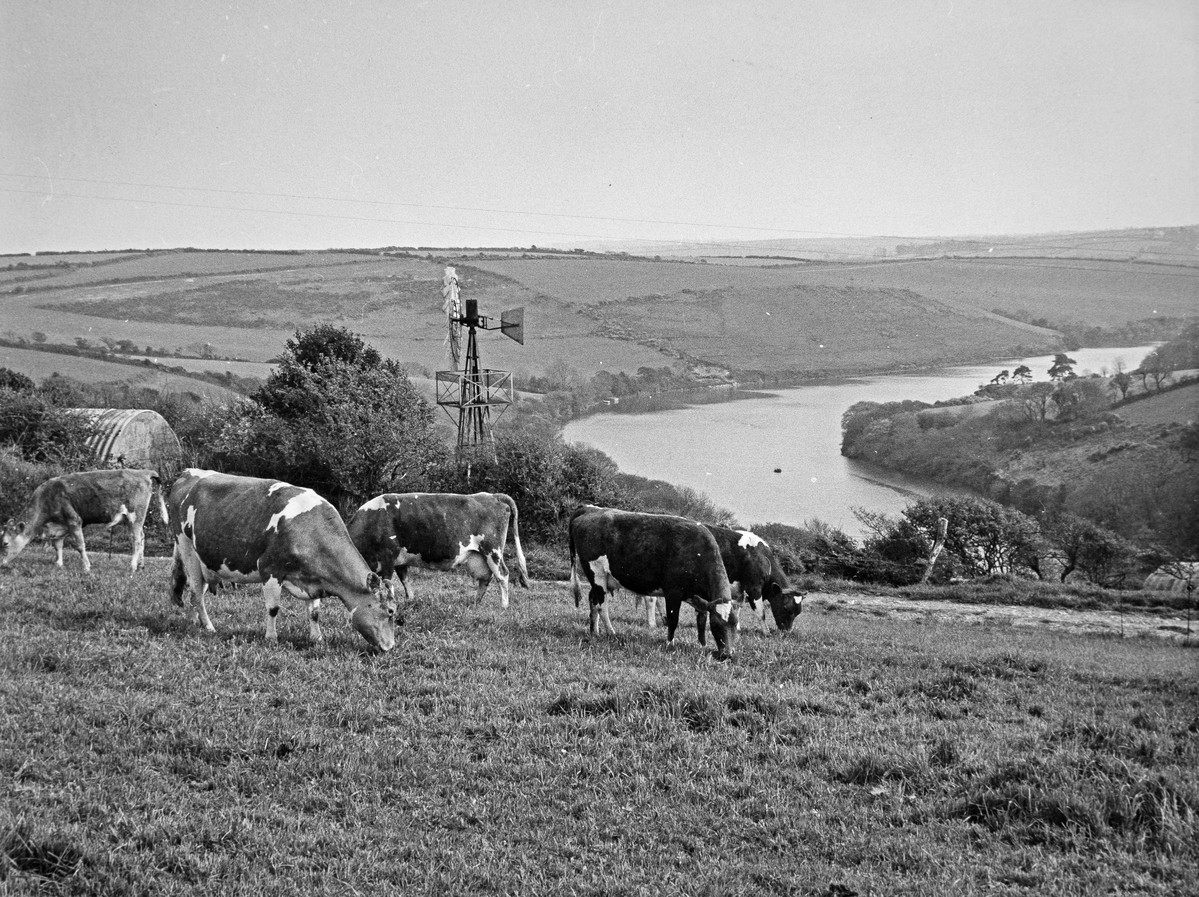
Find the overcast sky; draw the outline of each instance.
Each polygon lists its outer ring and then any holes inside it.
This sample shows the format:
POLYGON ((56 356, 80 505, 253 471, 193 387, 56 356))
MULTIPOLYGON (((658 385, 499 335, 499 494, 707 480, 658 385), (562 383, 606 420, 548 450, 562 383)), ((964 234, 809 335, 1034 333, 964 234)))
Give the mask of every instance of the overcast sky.
POLYGON ((1002 234, 1199 223, 1199 4, 1193 0, 898 0, 894 2, 693 0, 449 2, 217 2, 5 0, 0 4, 0 252, 157 247, 299 248, 402 245, 570 245, 600 238, 743 239, 797 236, 1002 234))

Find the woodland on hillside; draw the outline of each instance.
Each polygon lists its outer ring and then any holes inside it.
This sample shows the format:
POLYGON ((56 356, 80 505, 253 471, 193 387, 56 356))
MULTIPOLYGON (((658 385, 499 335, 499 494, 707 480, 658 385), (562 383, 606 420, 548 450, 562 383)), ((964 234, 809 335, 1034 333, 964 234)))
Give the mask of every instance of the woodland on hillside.
POLYGON ((1144 549, 1156 547, 1183 557, 1199 554, 1199 418, 1199 324, 1193 322, 1155 351, 1134 371, 1116 371, 1109 376, 1075 377, 1069 355, 1059 354, 1046 379, 1034 382, 1031 370, 1002 371, 973 396, 949 403, 858 403, 843 415, 843 455, 972 489, 1034 517, 1046 520, 1068 515, 1087 520, 1144 549))

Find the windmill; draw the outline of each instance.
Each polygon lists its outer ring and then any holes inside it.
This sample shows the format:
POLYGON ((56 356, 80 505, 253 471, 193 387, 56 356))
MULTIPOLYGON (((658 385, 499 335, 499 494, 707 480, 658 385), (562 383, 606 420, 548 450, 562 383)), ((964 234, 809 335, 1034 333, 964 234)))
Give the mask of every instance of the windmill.
POLYGON ((460 298, 457 273, 453 267, 446 267, 442 292, 447 320, 447 348, 453 370, 436 372, 436 402, 454 419, 451 409, 457 409, 457 438, 456 455, 460 466, 465 466, 468 478, 472 465, 479 460, 496 460, 495 438, 492 426, 492 409, 497 409, 496 420, 513 401, 511 372, 480 368, 477 330, 498 330, 522 346, 524 342, 524 307, 503 311, 498 323, 478 313, 477 300, 460 298), (465 359, 460 371, 462 328, 467 330, 465 359))

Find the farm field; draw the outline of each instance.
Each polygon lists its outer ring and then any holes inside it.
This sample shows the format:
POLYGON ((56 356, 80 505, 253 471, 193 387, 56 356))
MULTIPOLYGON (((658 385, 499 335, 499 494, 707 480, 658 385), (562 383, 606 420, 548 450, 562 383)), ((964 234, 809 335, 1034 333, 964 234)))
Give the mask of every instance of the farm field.
POLYGON ((0 271, 0 306, 10 338, 28 338, 37 331, 56 343, 128 339, 151 353, 196 354, 206 345, 214 355, 265 364, 298 329, 322 323, 346 326, 390 357, 428 373, 448 366, 440 281, 447 263, 457 267, 464 297, 477 299, 481 313, 496 318, 505 309, 525 307, 528 339, 523 347, 492 334, 484 348, 486 366, 536 374, 563 360, 583 373, 693 364, 803 378, 931 367, 1050 352, 1062 348, 1059 334, 994 314, 993 310, 1109 326, 1148 317, 1193 315, 1197 267, 1090 259, 975 258, 804 264, 720 264, 580 254, 448 252, 442 256, 338 252, 255 253, 154 251, 88 264, 88 255, 71 256, 71 267, 0 271))
POLYGON ((1073 321, 1106 327, 1153 316, 1185 317, 1195 315, 1199 293, 1199 271, 1193 258, 1187 265, 1148 264, 1080 259, 1052 259, 981 258, 904 261, 799 268, 795 274, 797 283, 837 287, 906 289, 953 306, 1042 317, 1058 323, 1073 321))
POLYGON ((8 793, 0 808, 0 891, 11 893, 222 893, 852 894, 1189 893, 1199 888, 1199 669, 1195 650, 1155 639, 1097 638, 1013 627, 880 618, 821 601, 788 638, 745 627, 734 663, 717 665, 696 647, 688 610, 675 649, 666 650, 662 629, 646 630, 627 596, 613 605, 619 638, 591 640, 564 583, 536 582, 503 612, 493 591, 475 606, 465 577, 420 572, 400 645, 387 656, 365 656, 338 602, 325 602, 326 647, 311 646, 299 606, 285 605, 279 646, 266 644, 257 589, 224 591, 209 605, 218 632, 208 636, 189 626, 167 596, 165 558, 130 578, 121 557, 99 558, 94 575, 52 569, 50 550, 36 547, 0 575, 0 764, 8 793))

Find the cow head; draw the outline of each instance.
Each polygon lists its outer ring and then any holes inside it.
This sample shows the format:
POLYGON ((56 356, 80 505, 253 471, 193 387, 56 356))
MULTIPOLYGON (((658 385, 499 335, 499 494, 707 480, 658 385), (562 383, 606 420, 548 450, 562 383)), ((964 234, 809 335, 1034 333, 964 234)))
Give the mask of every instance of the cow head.
POLYGON ((716 642, 716 655, 718 660, 727 660, 732 658, 739 626, 735 602, 730 600, 718 601, 708 601, 695 596, 691 602, 696 609, 707 612, 709 625, 716 642))
POLYGON ((395 645, 395 627, 404 623, 403 617, 396 609, 394 593, 391 582, 384 580, 375 573, 370 573, 367 580, 367 586, 372 593, 371 599, 355 606, 351 612, 351 621, 354 629, 361 635, 376 649, 382 652, 390 651, 395 645))
POLYGON ((0 532, 0 567, 5 566, 22 551, 31 538, 24 521, 16 522, 10 519, 0 532))
POLYGON ((789 589, 784 589, 777 583, 769 583, 763 591, 763 596, 769 603, 776 625, 781 633, 791 631, 794 621, 801 614, 803 607, 803 603, 806 593, 789 589))

